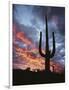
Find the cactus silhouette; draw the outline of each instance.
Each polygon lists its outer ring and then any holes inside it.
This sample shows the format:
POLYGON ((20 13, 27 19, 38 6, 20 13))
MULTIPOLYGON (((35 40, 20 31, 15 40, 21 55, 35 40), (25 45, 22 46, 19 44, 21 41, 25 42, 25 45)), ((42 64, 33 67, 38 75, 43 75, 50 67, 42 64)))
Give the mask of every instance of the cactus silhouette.
POLYGON ((43 53, 41 49, 42 45, 42 32, 40 32, 40 36, 39 45, 39 52, 41 56, 45 58, 45 69, 46 71, 50 71, 50 58, 52 58, 54 56, 55 52, 55 39, 54 32, 52 32, 53 40, 53 47, 52 51, 50 50, 49 49, 49 44, 48 40, 49 42, 48 37, 48 27, 47 20, 47 16, 45 17, 46 23, 46 41, 45 54, 43 53))

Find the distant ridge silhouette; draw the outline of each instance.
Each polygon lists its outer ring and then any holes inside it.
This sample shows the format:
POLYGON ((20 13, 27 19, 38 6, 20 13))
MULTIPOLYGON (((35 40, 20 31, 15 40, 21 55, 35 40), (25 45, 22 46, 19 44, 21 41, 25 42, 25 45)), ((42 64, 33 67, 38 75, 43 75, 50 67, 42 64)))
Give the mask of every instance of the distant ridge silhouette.
POLYGON ((38 84, 51 83, 60 83, 65 82, 65 74, 64 73, 60 74, 59 74, 52 72, 47 72, 44 70, 45 71, 41 71, 35 72, 29 71, 29 67, 27 70, 15 69, 13 71, 13 85, 25 85, 34 84, 38 84))

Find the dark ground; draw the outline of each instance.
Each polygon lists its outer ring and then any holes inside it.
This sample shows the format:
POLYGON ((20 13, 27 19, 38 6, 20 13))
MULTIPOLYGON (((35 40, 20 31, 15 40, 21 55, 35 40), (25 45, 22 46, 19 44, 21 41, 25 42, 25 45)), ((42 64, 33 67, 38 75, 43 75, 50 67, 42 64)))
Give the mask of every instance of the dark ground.
POLYGON ((59 74, 54 73, 54 72, 40 71, 36 72, 32 72, 28 70, 26 70, 14 69, 13 72, 13 85, 26 85, 35 84, 39 84, 52 83, 61 83, 65 82, 65 73, 59 74))

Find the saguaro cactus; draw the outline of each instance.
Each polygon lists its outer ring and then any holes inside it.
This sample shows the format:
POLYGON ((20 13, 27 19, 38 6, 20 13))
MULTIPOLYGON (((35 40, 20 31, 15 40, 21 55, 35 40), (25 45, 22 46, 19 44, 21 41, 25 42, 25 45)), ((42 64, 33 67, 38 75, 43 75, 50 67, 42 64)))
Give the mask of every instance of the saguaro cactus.
POLYGON ((52 58, 54 56, 55 52, 55 39, 54 32, 52 32, 53 40, 53 47, 52 51, 50 50, 49 49, 49 44, 48 40, 49 42, 48 37, 48 27, 47 20, 47 16, 45 17, 46 21, 46 41, 45 54, 43 53, 41 49, 42 45, 41 42, 42 44, 42 32, 40 32, 40 36, 39 47, 39 52, 41 56, 45 58, 45 69, 46 71, 50 71, 50 58, 52 58))

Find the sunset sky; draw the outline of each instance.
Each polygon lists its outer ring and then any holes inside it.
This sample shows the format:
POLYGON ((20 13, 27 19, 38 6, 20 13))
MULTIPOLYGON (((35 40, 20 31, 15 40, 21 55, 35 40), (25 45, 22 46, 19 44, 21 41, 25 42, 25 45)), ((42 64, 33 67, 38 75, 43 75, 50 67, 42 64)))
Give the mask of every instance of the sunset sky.
POLYGON ((54 65, 55 72, 62 73, 64 71, 65 65, 65 8, 63 7, 56 7, 42 6, 38 6, 17 4, 13 4, 13 14, 12 12, 13 20, 13 31, 12 29, 13 35, 13 68, 16 69, 22 69, 24 70, 28 68, 29 66, 31 72, 32 71, 37 71, 37 69, 42 70, 46 69, 45 68, 45 58, 42 57, 39 53, 39 43, 40 35, 40 31, 42 31, 42 50, 45 54, 45 42, 46 44, 45 35, 45 29, 46 31, 45 27, 46 27, 45 17, 46 13, 48 17, 48 24, 49 40, 49 49, 52 50, 52 32, 56 33, 55 34, 55 38, 56 50, 54 57, 50 59, 50 69, 52 72, 52 66, 54 65))

